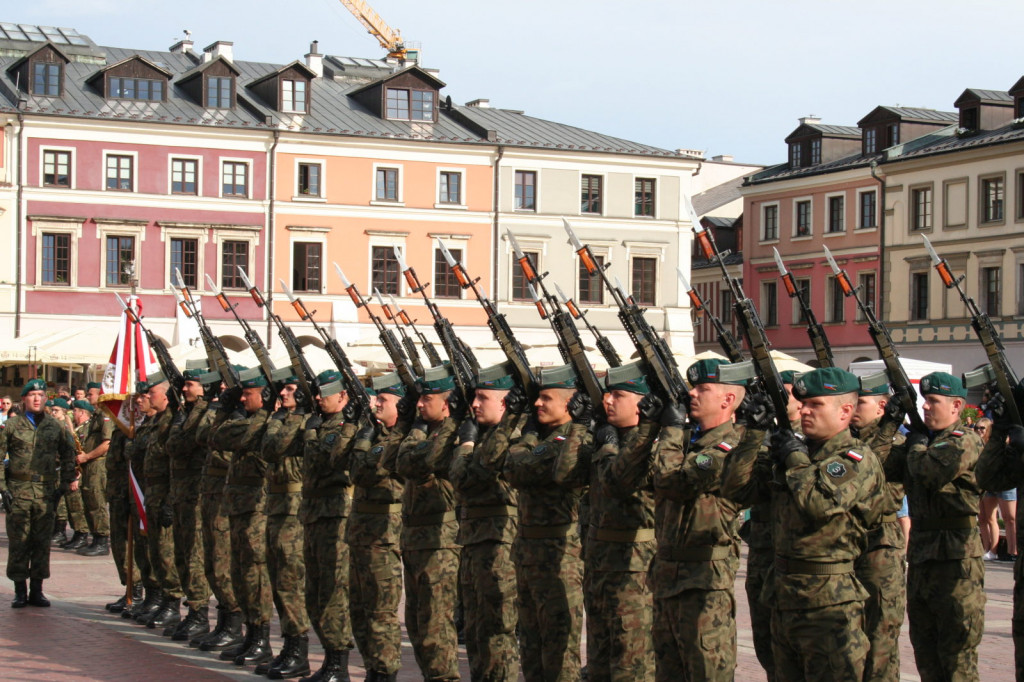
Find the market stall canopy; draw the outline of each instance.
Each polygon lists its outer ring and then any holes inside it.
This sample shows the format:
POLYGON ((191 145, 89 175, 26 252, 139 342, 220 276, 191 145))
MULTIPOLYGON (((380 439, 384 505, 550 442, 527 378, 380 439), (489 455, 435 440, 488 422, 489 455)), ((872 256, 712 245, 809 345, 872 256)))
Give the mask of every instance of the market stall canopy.
POLYGON ((117 331, 105 326, 71 327, 55 330, 40 330, 14 339, 10 339, 0 345, 0 364, 40 364, 66 366, 71 365, 106 364, 110 358, 111 350, 117 338, 117 331))

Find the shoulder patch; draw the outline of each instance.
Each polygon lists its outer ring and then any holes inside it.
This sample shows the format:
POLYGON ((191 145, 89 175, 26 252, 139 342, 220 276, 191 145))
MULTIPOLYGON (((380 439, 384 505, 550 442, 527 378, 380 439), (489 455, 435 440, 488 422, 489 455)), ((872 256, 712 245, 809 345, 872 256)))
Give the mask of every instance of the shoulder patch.
POLYGON ((384 448, 382 445, 377 445, 371 449, 371 454, 375 455, 379 455, 383 452, 384 448))
POLYGON ((567 436, 562 435, 555 437, 552 442, 560 442, 565 440, 567 436))
POLYGON ((951 435, 958 437, 960 437, 964 435, 964 431, 962 430, 956 429, 951 432, 951 435))
POLYGON ((725 442, 721 442, 716 446, 724 452, 729 453, 733 448, 733 446, 725 442))
POLYGON ((327 435, 325 439, 325 443, 328 445, 332 445, 337 439, 338 435, 336 433, 332 433, 328 435, 327 435))
POLYGON ((946 441, 940 441, 942 442, 935 443, 931 445, 931 447, 936 448, 940 448, 948 445, 950 444, 946 441))
POLYGON ((826 466, 826 472, 830 476, 836 478, 841 478, 847 473, 846 466, 841 462, 832 462, 826 466))
POLYGON ((854 461, 859 462, 863 460, 863 455, 852 450, 848 450, 845 454, 846 456, 854 461))
POLYGON ((545 452, 547 448, 547 444, 540 444, 535 447, 532 453, 536 455, 540 455, 545 452))
POLYGON ((712 463, 712 459, 709 455, 705 454, 699 454, 695 459, 695 463, 697 467, 702 470, 706 470, 710 469, 712 463))

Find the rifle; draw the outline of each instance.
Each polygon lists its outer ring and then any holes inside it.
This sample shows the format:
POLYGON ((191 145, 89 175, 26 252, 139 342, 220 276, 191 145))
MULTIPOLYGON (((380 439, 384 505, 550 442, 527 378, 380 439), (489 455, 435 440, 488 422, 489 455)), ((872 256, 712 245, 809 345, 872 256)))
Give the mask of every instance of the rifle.
POLYGON ((351 363, 335 338, 331 337, 325 329, 316 322, 313 316, 316 311, 309 311, 300 298, 294 296, 292 291, 281 281, 282 286, 293 307, 303 321, 309 321, 325 343, 325 349, 344 378, 348 388, 349 397, 358 406, 360 415, 369 420, 373 420, 373 411, 366 389, 358 377, 351 363))
POLYGON ((619 367, 622 363, 620 357, 609 339, 605 336, 593 325, 587 320, 586 315, 590 310, 581 311, 573 300, 566 295, 557 283, 554 284, 555 288, 563 304, 575 320, 581 320, 595 338, 596 346, 610 367, 619 367))
POLYGON ((732 332, 725 327, 720 318, 715 315, 707 306, 699 292, 691 286, 681 269, 677 267, 677 276, 686 291, 694 310, 705 314, 711 322, 717 333, 719 342, 730 362, 735 363, 743 361, 744 357, 740 343, 732 332))
POLYGON ((589 245, 582 244, 576 236, 568 221, 563 218, 563 225, 578 256, 590 275, 599 275, 619 309, 618 317, 638 352, 645 366, 647 375, 652 379, 656 390, 663 400, 685 403, 688 399, 688 390, 674 357, 664 339, 659 336, 643 315, 644 311, 625 293, 617 279, 613 285, 606 272, 610 262, 600 267, 589 245))
POLYGON ((410 319, 408 315, 398 304, 393 294, 388 293, 389 299, 397 317, 402 323, 410 327, 416 336, 418 337, 426 355, 430 366, 440 366, 443 362, 434 345, 415 325, 415 320, 410 319))
POLYGON ((795 298, 799 303, 803 315, 807 322, 807 332, 813 347, 819 366, 823 368, 835 366, 833 355, 825 330, 817 320, 812 309, 804 296, 804 290, 797 287, 795 280, 791 272, 787 271, 780 255, 775 247, 773 247, 774 256, 783 284, 790 298, 795 298))
POLYGON ((224 311, 230 311, 243 329, 245 339, 256 356, 263 374, 270 384, 274 383, 274 373, 276 369, 267 349, 259 336, 244 318, 240 317, 237 312, 237 304, 230 304, 222 290, 218 288, 210 276, 205 274, 209 288, 214 294, 224 311))
POLYGON ((382 320, 369 309, 368 304, 359 292, 355 285, 348 280, 339 265, 335 262, 334 267, 351 299, 357 308, 364 308, 379 332, 379 337, 387 352, 407 392, 411 391, 418 394, 419 390, 416 379, 405 357, 393 332, 385 326, 382 320))
POLYGON ((845 296, 854 298, 869 327, 869 333, 884 364, 893 388, 894 397, 905 411, 914 430, 924 433, 928 431, 918 410, 916 400, 917 394, 909 378, 899 361, 899 354, 886 327, 875 316, 873 310, 862 301, 857 292, 860 288, 852 285, 845 270, 840 269, 828 248, 824 247, 826 257, 839 285, 845 296))
POLYGON ((374 294, 387 319, 393 322, 401 337, 401 343, 405 350, 405 354, 412 364, 412 368, 418 375, 422 376, 424 372, 424 368, 421 361, 415 344, 412 340, 406 333, 404 329, 396 318, 389 305, 385 303, 379 290, 375 286, 374 294))
MULTIPOLYGON (((1014 393, 1019 381, 1006 356, 1004 347, 994 327, 988 314, 980 310, 973 298, 967 295, 961 285, 966 276, 954 277, 946 259, 939 257, 926 236, 922 235, 933 264, 946 288, 955 288, 971 316, 971 323, 988 356, 990 371, 986 372, 985 379, 994 382, 1005 403, 1005 410, 1016 425, 1024 424, 1014 393)), ((966 380, 977 374, 979 370, 964 375, 966 380)))
MULTIPOLYGON (((267 315, 277 326, 279 335, 289 355, 289 363, 303 393, 302 401, 306 403, 305 407, 311 410, 316 406, 313 400, 315 381, 315 376, 303 354, 297 339, 291 329, 285 325, 282 319, 272 311, 263 295, 259 290, 249 279, 241 266, 237 266, 242 281, 251 296, 258 307, 266 310, 267 315)), ((268 382, 273 381, 268 376, 268 382)))
POLYGON ((207 324, 183 279, 180 270, 176 269, 177 289, 172 289, 179 306, 186 316, 196 321, 210 364, 217 371, 227 388, 233 388, 239 385, 238 372, 229 361, 227 353, 218 337, 214 335, 207 324))
POLYGON ((121 305, 128 319, 139 327, 145 334, 150 347, 156 356, 162 372, 167 379, 170 386, 168 393, 171 408, 176 409, 185 403, 181 394, 181 390, 184 384, 184 377, 175 365, 166 346, 161 339, 144 326, 136 311, 131 307, 115 292, 115 296, 121 305))
POLYGON ((464 289, 471 289, 487 315, 488 323, 493 335, 513 368, 516 382, 530 399, 536 398, 538 383, 523 349, 513 332, 505 317, 487 297, 479 282, 480 278, 471 279, 463 265, 458 262, 442 242, 438 238, 437 242, 445 259, 460 285, 464 289))

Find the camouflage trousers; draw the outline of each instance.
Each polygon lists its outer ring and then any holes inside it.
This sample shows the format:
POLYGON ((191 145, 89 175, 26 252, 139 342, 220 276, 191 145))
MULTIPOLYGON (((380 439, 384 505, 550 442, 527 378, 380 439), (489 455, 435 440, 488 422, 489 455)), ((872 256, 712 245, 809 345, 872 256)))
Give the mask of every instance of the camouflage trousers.
MULTIPOLYGON (((128 498, 127 492, 122 495, 112 495, 108 487, 108 499, 110 526, 110 543, 113 559, 122 585, 127 584, 127 536, 129 524, 133 524, 131 508, 135 503, 128 498)), ((139 584, 141 577, 137 563, 133 558, 131 565, 133 584, 139 584)), ((133 546, 140 542, 145 544, 145 538, 141 538, 136 524, 133 528, 133 546)))
POLYGON ((133 499, 129 506, 131 531, 133 535, 133 548, 134 562, 137 567, 144 587, 148 590, 158 589, 160 586, 157 581, 150 558, 148 539, 148 535, 144 534, 142 530, 137 506, 133 499))
POLYGON ((88 527, 93 536, 110 536, 110 529, 106 495, 106 483, 107 477, 106 458, 103 456, 81 465, 82 473, 80 484, 81 497, 88 527))
POLYGON ((270 623, 272 598, 267 565, 266 538, 267 516, 262 511, 230 515, 231 579, 246 624, 257 625, 270 623))
POLYGON ((588 679, 592 682, 625 682, 653 679, 655 672, 655 660, 652 635, 653 621, 653 600, 646 572, 587 570, 584 575, 584 594, 586 599, 587 663, 588 679))
POLYGON ((6 530, 8 541, 7 577, 13 581, 22 581, 30 579, 48 579, 50 575, 50 538, 53 534, 54 524, 53 484, 7 480, 8 488, 13 498, 11 513, 6 514, 6 530))
POLYGON ((320 518, 305 525, 305 540, 304 551, 306 571, 305 576, 305 609, 321 644, 327 649, 339 650, 351 648, 353 636, 352 623, 354 609, 350 609, 349 588, 350 556, 349 547, 345 540, 346 516, 320 518))
POLYGON ((735 599, 731 590, 686 590, 670 597, 656 600, 654 604, 653 642, 656 659, 657 680, 668 682, 712 680, 733 680, 736 663, 735 599))
POLYGON ((272 589, 273 601, 278 613, 281 624, 282 636, 297 636, 307 633, 311 625, 306 606, 306 563, 304 559, 304 532, 303 525, 296 515, 282 514, 267 517, 267 569, 272 589))
POLYGON ((174 542, 174 554, 176 567, 187 604, 193 608, 199 608, 208 604, 210 597, 210 587, 204 572, 204 550, 202 542, 202 520, 198 499, 192 499, 179 495, 173 504, 174 522, 172 527, 174 542))
POLYGON ((923 682, 935 680, 978 680, 978 660, 977 649, 982 637, 984 626, 984 609, 986 598, 984 591, 984 565, 980 557, 956 560, 934 561, 911 564, 908 576, 907 601, 911 641, 919 674, 923 682))
POLYGON ((568 554, 557 564, 521 564, 516 566, 517 586, 517 606, 519 614, 520 649, 522 671, 526 682, 579 682, 581 663, 580 643, 584 608, 582 590, 583 564, 579 557, 568 554))
POLYGON ((904 552, 902 548, 881 547, 862 555, 855 563, 856 576, 870 594, 864 605, 864 630, 869 642, 869 649, 865 665, 865 680, 898 680, 900 676, 899 638, 906 608, 906 576, 904 570, 904 552))
POLYGON ((774 659, 772 653, 771 622, 772 607, 761 601, 762 591, 769 569, 774 563, 774 552, 772 548, 763 549, 751 547, 748 552, 745 588, 751 623, 752 636, 756 657, 766 673, 768 682, 774 682, 774 659))
POLYGON ((800 610, 774 610, 772 624, 776 679, 833 682, 837 680, 862 680, 869 642, 863 631, 863 606, 861 602, 849 602, 819 608, 800 610))
POLYGON ((207 581, 218 602, 218 607, 233 613, 239 609, 238 601, 232 584, 231 569, 232 562, 229 517, 222 512, 222 502, 223 492, 206 493, 201 496, 202 543, 203 547, 204 573, 207 581))
POLYGON ((154 576, 159 587, 165 592, 165 596, 172 599, 180 599, 183 595, 174 556, 174 540, 172 527, 164 528, 159 525, 159 511, 163 503, 164 495, 157 496, 148 490, 146 494, 147 537, 150 561, 154 576))
POLYGON ((57 506, 56 515, 56 520, 61 521, 67 521, 73 531, 79 533, 89 533, 89 526, 84 511, 84 505, 80 490, 78 491, 67 491, 61 499, 57 506))
POLYGON ((518 680, 520 666, 516 632, 517 623, 515 570, 511 557, 511 544, 494 541, 487 541, 464 546, 461 551, 459 574, 462 601, 465 615, 465 643, 473 681, 496 682, 518 680))
POLYGON ((397 545, 350 545, 351 559, 351 613, 353 633, 368 672, 396 673, 401 665, 401 629, 398 612, 402 594, 402 560, 397 545))
POLYGON ((459 552, 457 548, 443 549, 422 549, 404 550, 403 555, 405 586, 405 624, 413 648, 416 661, 425 680, 460 680, 458 668, 458 640, 453 618, 457 597, 459 552))

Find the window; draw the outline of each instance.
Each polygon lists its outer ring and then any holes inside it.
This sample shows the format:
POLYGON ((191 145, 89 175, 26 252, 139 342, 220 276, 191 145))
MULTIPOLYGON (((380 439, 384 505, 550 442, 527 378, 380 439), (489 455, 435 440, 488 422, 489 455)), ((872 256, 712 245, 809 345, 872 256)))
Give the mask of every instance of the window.
POLYGON ((135 238, 131 236, 106 236, 106 286, 130 286, 129 276, 125 268, 135 260, 135 238))
POLYGON ((106 187, 108 190, 129 191, 133 191, 133 171, 134 159, 132 156, 116 155, 108 155, 106 158, 106 187))
POLYGON ((399 201, 398 190, 399 170, 394 168, 378 168, 376 172, 376 200, 381 201, 399 201))
POLYGON ((981 288, 983 308, 983 312, 987 313, 990 317, 996 317, 1000 315, 1000 278, 1001 272, 999 267, 984 267, 981 271, 981 288))
POLYGON ((180 271, 185 284, 191 288, 198 288, 199 284, 198 275, 198 240, 190 239, 172 238, 170 246, 171 274, 173 278, 175 271, 180 271))
POLYGON ((1018 171, 1016 176, 1017 182, 1016 181, 1017 189, 1017 207, 1016 216, 1018 220, 1024 219, 1024 171, 1018 171))
POLYGON ((70 168, 71 160, 71 153, 67 151, 56 151, 46 150, 43 154, 43 185, 50 187, 58 187, 71 188, 70 168))
POLYGON ((306 94, 307 88, 307 83, 302 80, 294 80, 282 79, 282 111, 288 112, 303 113, 307 110, 306 94))
POLYGON ((982 179, 981 184, 982 216, 982 222, 1001 222, 1004 218, 1004 179, 1000 177, 982 179))
POLYGON ((911 274, 910 320, 926 320, 928 317, 928 272, 915 272, 911 274))
POLYGON ((635 209, 634 214, 637 216, 655 217, 655 179, 637 178, 635 181, 635 209))
POLYGON ((442 171, 440 174, 440 191, 439 202, 447 204, 462 204, 461 189, 462 172, 454 172, 442 171))
POLYGON ((969 131, 977 130, 979 126, 978 119, 979 111, 977 107, 971 107, 960 111, 960 127, 961 127, 969 131))
POLYGON ((863 136, 863 154, 872 154, 876 152, 877 145, 876 142, 876 131, 874 128, 864 129, 863 136))
POLYGON ((656 306, 656 271, 657 259, 648 257, 634 257, 632 261, 632 295, 638 305, 656 306))
POLYGON ((898 123, 891 123, 886 126, 886 147, 891 147, 900 144, 900 129, 898 123))
POLYGON ((821 139, 812 139, 810 145, 810 161, 811 165, 815 165, 821 163, 821 139))
MULTIPOLYGON (((512 290, 511 294, 512 300, 519 301, 532 301, 527 281, 518 262, 512 266, 513 271, 512 282, 512 290)), ((529 258, 535 269, 540 270, 540 251, 523 250, 523 254, 529 258)))
POLYGON ((932 228, 932 189, 929 187, 911 190, 911 229, 916 230, 923 230, 932 228))
POLYGON ((844 213, 845 207, 844 197, 840 196, 829 197, 828 202, 829 217, 828 222, 828 230, 831 234, 845 231, 844 213))
POLYGON ((1024 262, 1018 265, 1017 308, 1017 315, 1019 316, 1024 315, 1024 262))
MULTIPOLYGON (((448 265, 443 253, 440 249, 435 249, 434 268, 434 296, 438 298, 461 298, 461 287, 452 270, 448 265)), ((461 263, 462 249, 450 248, 449 250, 456 261, 461 263)))
POLYGON ((763 207, 762 236, 763 241, 778 240, 778 205, 769 205, 763 207))
POLYGON ((320 293, 322 277, 322 244, 317 242, 295 242, 293 246, 293 270, 292 285, 294 290, 320 293))
POLYGON ((66 233, 42 233, 42 252, 41 283, 49 285, 69 285, 71 277, 71 260, 70 256, 71 242, 71 235, 66 233))
POLYGON ((777 283, 773 281, 762 282, 761 297, 761 315, 763 324, 770 327, 778 325, 778 296, 777 283))
POLYGON ((802 147, 801 143, 791 143, 789 148, 790 156, 790 166, 793 168, 798 168, 802 166, 802 147))
POLYGON ((400 274, 398 261, 395 257, 393 246, 373 246, 371 253, 372 267, 371 288, 376 288, 383 294, 399 295, 399 280, 400 274))
MULTIPOLYGON (((797 279, 796 284, 798 290, 809 307, 811 306, 811 279, 797 279)), ((806 324, 808 320, 799 301, 794 298, 793 302, 794 306, 794 318, 798 324, 806 324)))
POLYGON ((162 101, 164 97, 164 81, 155 79, 110 77, 109 82, 109 98, 116 99, 150 101, 162 101))
POLYGON ((61 73, 62 65, 58 63, 33 62, 33 69, 32 94, 36 95, 49 96, 55 97, 60 95, 61 73))
POLYGON ((859 228, 863 229, 877 226, 876 220, 877 206, 877 194, 873 191, 860 193, 859 197, 860 203, 860 215, 859 228))
POLYGON ((172 159, 171 169, 172 181, 171 194, 180 194, 197 195, 198 161, 193 159, 172 159))
POLYGON ((796 236, 801 237, 811 235, 811 201, 806 200, 796 202, 796 236))
POLYGON ((583 175, 581 185, 581 213, 589 213, 600 214, 602 210, 601 202, 602 186, 602 177, 595 175, 583 175))
POLYGON ((425 121, 433 121, 433 114, 434 92, 430 91, 425 91, 415 90, 411 92, 412 108, 412 120, 425 121))
POLYGON ((222 195, 226 197, 248 197, 248 164, 240 162, 224 162, 222 166, 222 195))
POLYGON ((733 308, 733 297, 730 289, 724 289, 720 291, 721 299, 721 310, 720 319, 723 325, 731 325, 732 323, 734 311, 733 308))
POLYGON ((313 163, 298 163, 298 194, 306 196, 310 196, 317 197, 321 196, 321 165, 313 163))
POLYGON ((434 101, 435 93, 431 91, 400 89, 389 88, 386 92, 386 118, 391 119, 422 121, 434 121, 434 101))
POLYGON ((249 241, 227 240, 222 243, 222 269, 221 286, 225 289, 244 289, 245 285, 239 272, 239 268, 245 271, 248 276, 252 277, 253 273, 249 270, 249 241))
MULTIPOLYGON (((579 258, 579 302, 589 304, 604 304, 604 292, 600 274, 590 275, 582 260, 579 258)), ((594 262, 598 269, 603 268, 605 259, 603 255, 594 255, 594 262)))
MULTIPOLYGON (((861 291, 861 299, 867 308, 874 311, 876 306, 876 276, 874 272, 865 272, 858 275, 859 287, 861 291)), ((857 320, 863 322, 866 318, 858 305, 857 320)))
POLYGON ((229 77, 217 77, 211 76, 206 78, 206 106, 209 108, 231 108, 232 104, 232 89, 233 79, 229 77))
POLYGON ((536 211, 536 172, 532 171, 515 171, 515 210, 536 211))
POLYGON ((828 297, 827 302, 826 321, 836 323, 844 321, 844 313, 845 297, 838 278, 834 277, 829 277, 827 284, 827 289, 828 297))

